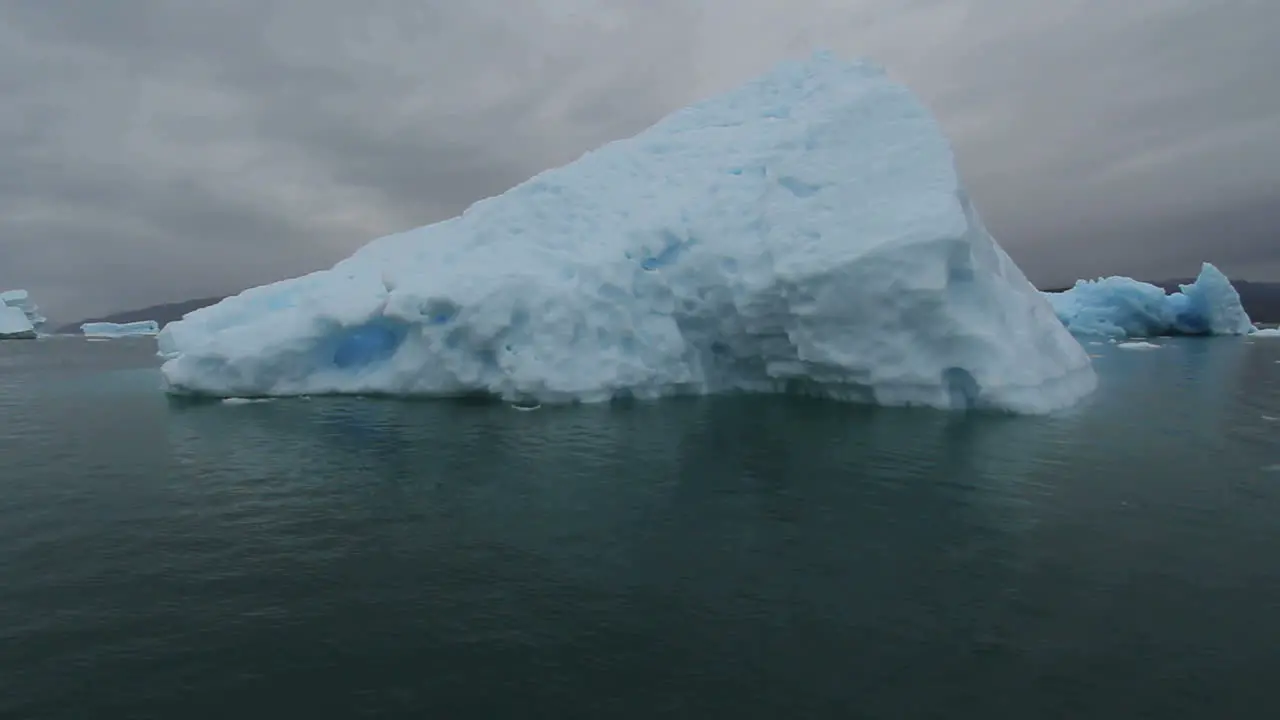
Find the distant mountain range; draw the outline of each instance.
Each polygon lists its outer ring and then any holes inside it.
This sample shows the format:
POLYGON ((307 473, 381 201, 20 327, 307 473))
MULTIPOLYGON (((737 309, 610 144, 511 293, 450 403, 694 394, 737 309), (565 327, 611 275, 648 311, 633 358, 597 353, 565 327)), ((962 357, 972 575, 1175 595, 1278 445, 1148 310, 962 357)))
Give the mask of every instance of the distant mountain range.
MULTIPOLYGON (((224 297, 209 297, 159 305, 86 319, 60 327, 56 333, 79 334, 81 324, 88 322, 101 322, 122 323, 146 320, 154 320, 161 326, 179 319, 187 313, 219 302, 224 297)), ((1241 302, 1253 321, 1264 323, 1280 323, 1280 282, 1264 282, 1232 281, 1241 296, 1241 302)), ((1170 292, 1178 291, 1178 284, 1190 284, 1193 279, 1159 281, 1155 284, 1170 292)), ((1070 288, 1051 288, 1047 292, 1060 292, 1070 288)))

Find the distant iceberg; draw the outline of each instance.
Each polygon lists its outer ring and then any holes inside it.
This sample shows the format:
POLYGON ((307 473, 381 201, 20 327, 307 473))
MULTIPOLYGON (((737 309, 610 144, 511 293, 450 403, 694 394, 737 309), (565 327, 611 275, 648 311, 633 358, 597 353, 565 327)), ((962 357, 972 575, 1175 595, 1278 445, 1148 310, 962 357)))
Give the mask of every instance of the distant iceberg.
POLYGON ((471 207, 460 217, 373 241, 330 270, 254 288, 166 325, 158 339, 168 391, 228 397, 343 393, 441 396, 480 392, 527 405, 729 391, 802 393, 870 403, 1043 412, 1070 405, 1094 390, 1097 381, 1089 357, 983 225, 958 176, 951 147, 924 106, 876 65, 819 54, 807 61, 788 63, 738 89, 676 112, 633 138, 614 142, 471 207))
POLYGON ((0 339, 29 339, 37 337, 39 329, 46 321, 26 290, 16 289, 0 292, 0 339))
POLYGON ((1226 276, 1212 264, 1205 262, 1195 283, 1180 286, 1180 291, 1168 295, 1162 288, 1126 277, 1116 276, 1093 280, 1079 280, 1072 289, 1057 293, 1045 293, 1060 321, 1075 335, 1120 338, 1139 338, 1169 335, 1246 335, 1257 331, 1241 304, 1239 295, 1226 276))
POLYGON ((86 337, 105 338, 115 338, 139 336, 155 336, 161 331, 157 322, 148 320, 120 324, 105 322, 94 322, 82 324, 81 331, 86 337))

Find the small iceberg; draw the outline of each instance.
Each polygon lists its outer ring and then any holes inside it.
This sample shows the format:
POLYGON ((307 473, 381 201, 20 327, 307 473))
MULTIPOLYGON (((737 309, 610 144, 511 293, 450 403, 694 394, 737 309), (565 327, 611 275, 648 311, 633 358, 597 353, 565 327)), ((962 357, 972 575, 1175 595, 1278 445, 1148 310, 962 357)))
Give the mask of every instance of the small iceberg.
POLYGON ((86 338, 114 338, 156 336, 160 330, 158 323, 154 321, 148 320, 120 324, 107 322, 92 322, 81 325, 81 331, 86 338))
POLYGON ((38 335, 38 330, 46 321, 26 290, 17 289, 0 292, 0 339, 35 339, 38 335))
POLYGON ((1127 342, 1119 343, 1116 347, 1129 350, 1142 350, 1159 349, 1160 346, 1149 342, 1141 341, 1135 341, 1133 342, 1127 342))
POLYGON ((0 304, 22 310, 33 326, 37 329, 48 321, 42 314, 26 289, 16 289, 0 292, 0 304))
POLYGON ((33 325, 21 309, 0 304, 0 339, 35 339, 37 334, 33 325))
POLYGON ((1194 284, 1180 285, 1180 292, 1168 294, 1160 287, 1121 276, 1079 281, 1072 288, 1062 292, 1050 292, 1045 295, 1058 318, 1073 335, 1118 338, 1140 338, 1176 335, 1256 335, 1255 329, 1240 301, 1239 294, 1225 274, 1210 263, 1204 263, 1194 284))

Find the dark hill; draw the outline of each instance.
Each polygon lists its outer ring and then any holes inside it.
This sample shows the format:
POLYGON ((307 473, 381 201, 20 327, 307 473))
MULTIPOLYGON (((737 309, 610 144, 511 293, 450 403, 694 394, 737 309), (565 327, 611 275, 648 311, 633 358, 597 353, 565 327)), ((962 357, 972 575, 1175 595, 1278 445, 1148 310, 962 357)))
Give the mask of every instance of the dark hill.
POLYGON ((179 319, 189 312, 214 304, 223 299, 222 297, 208 297, 152 306, 140 309, 121 312, 98 317, 89 318, 59 327, 56 332, 62 334, 80 334, 80 325, 90 322, 100 322, 123 323, 151 320, 155 321, 162 327, 168 323, 179 319))

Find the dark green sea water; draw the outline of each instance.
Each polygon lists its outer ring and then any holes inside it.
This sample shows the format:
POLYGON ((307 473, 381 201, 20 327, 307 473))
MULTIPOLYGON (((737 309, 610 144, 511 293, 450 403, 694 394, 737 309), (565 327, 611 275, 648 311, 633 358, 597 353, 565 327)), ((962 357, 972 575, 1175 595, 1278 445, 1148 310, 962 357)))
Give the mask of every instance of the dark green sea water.
POLYGON ((161 394, 150 340, 0 342, 0 718, 602 718, 1020 718, 1274 718, 1280 709, 1280 340, 1174 340, 1146 352, 1095 346, 1101 390, 1078 410, 1058 418, 1017 418, 862 408, 810 400, 736 397, 518 412, 499 404, 320 399, 244 404, 173 404, 161 394))

